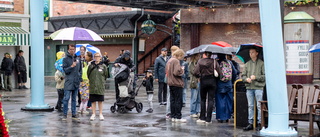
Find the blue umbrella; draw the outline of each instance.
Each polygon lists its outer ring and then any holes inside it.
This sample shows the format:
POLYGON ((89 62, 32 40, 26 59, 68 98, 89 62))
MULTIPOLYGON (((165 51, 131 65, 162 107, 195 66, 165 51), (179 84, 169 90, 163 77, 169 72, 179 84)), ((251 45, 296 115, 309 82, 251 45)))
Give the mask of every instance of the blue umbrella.
POLYGON ((316 52, 320 52, 320 43, 317 43, 319 44, 312 45, 309 50, 310 53, 316 52))
POLYGON ((76 47, 76 55, 79 56, 80 56, 80 47, 84 46, 85 48, 86 46, 86 51, 85 52, 89 51, 93 53, 91 54, 94 55, 96 53, 100 53, 100 55, 101 55, 100 51, 101 50, 96 47, 89 44, 77 44, 76 47))

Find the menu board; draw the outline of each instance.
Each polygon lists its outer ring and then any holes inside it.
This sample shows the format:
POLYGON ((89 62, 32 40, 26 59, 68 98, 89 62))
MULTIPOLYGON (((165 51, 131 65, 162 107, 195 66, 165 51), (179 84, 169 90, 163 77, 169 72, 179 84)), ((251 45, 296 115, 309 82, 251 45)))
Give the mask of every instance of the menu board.
POLYGON ((289 40, 287 41, 286 42, 286 73, 290 75, 298 75, 309 74, 310 72, 310 58, 309 53, 308 51, 310 46, 309 41, 310 40, 289 40))

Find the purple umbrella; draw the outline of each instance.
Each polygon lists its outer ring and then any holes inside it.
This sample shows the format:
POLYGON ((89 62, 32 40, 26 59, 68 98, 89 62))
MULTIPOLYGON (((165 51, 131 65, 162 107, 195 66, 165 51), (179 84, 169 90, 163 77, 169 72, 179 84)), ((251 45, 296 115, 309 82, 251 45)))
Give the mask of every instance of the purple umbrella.
POLYGON ((50 37, 54 40, 62 40, 62 44, 64 40, 75 41, 104 41, 99 35, 92 31, 88 29, 77 27, 70 27, 72 28, 67 28, 61 29, 51 34, 50 37))

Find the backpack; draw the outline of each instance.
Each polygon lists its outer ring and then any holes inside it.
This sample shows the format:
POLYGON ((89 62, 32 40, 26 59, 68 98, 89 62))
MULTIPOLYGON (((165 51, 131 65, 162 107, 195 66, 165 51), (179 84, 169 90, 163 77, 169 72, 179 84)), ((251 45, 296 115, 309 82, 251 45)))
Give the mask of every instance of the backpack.
POLYGON ((226 82, 232 80, 232 67, 230 63, 231 62, 221 61, 220 66, 222 74, 220 77, 220 80, 224 82, 226 82))

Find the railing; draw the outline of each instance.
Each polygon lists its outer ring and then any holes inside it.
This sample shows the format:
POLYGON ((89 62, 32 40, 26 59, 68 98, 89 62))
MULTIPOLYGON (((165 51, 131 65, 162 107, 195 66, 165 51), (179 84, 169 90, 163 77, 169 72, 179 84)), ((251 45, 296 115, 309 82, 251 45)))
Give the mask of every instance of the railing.
POLYGON ((152 49, 146 54, 138 60, 138 66, 141 63, 143 63, 143 72, 145 72, 147 68, 148 68, 154 64, 153 54, 156 53, 155 57, 156 56, 157 58, 159 51, 160 49, 161 51, 161 48, 165 47, 165 43, 173 37, 171 36, 169 36, 167 37, 156 46, 152 49), (146 64, 146 60, 149 59, 150 59, 149 64, 146 64))

